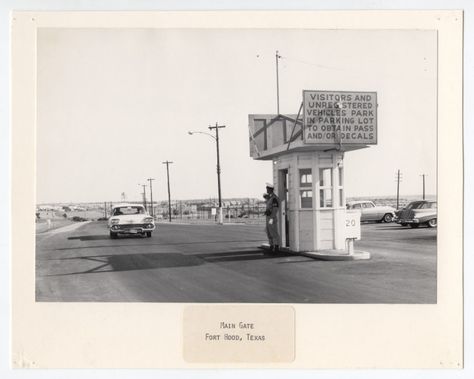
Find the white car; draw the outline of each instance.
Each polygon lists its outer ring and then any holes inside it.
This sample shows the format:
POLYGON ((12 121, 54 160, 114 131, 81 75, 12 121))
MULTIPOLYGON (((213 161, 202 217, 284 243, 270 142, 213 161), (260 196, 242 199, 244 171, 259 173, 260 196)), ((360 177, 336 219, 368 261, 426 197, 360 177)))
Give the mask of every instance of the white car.
POLYGON ((108 221, 108 225, 110 233, 110 237, 114 239, 120 234, 129 234, 142 235, 151 238, 152 232, 155 228, 155 224, 153 218, 146 211, 142 205, 132 204, 121 204, 113 207, 111 215, 108 221))
POLYGON ((353 201, 348 203, 347 204, 347 209, 355 210, 359 210, 361 213, 361 221, 369 221, 386 222, 388 223, 393 221, 395 214, 395 208, 388 206, 379 206, 375 205, 372 201, 353 201))

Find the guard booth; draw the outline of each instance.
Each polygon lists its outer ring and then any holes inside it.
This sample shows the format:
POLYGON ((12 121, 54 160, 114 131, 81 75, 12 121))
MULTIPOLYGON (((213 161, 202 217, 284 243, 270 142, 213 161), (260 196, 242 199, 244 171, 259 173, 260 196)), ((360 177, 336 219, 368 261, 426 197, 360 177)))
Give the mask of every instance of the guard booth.
MULTIPOLYGON (((346 205, 344 183, 344 160, 347 152, 364 148, 377 143, 376 113, 377 109, 376 92, 311 91, 305 90, 303 94, 303 100, 298 113, 289 115, 249 114, 250 156, 256 160, 273 160, 273 179, 276 194, 281 200, 280 215, 278 223, 280 229, 281 245, 294 252, 301 252, 333 257, 353 255, 353 240, 360 237, 360 214, 346 214, 346 205)), ((367 259, 370 255, 358 251, 358 259, 367 259)))

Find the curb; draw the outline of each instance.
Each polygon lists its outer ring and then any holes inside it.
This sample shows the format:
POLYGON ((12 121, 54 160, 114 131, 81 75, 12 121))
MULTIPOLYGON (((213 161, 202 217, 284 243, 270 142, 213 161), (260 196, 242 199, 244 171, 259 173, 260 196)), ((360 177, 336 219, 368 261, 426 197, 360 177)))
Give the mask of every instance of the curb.
POLYGON ((356 251, 355 250, 353 254, 349 254, 344 250, 339 251, 335 250, 330 251, 308 252, 302 252, 301 255, 309 257, 316 259, 328 261, 346 261, 363 260, 367 260, 371 258, 370 253, 363 251, 356 251))
POLYGON ((37 235, 52 235, 65 232, 74 230, 86 224, 92 222, 90 221, 81 221, 83 222, 78 222, 57 228, 44 231, 37 233, 37 235))
MULTIPOLYGON (((349 254, 346 250, 323 250, 315 252, 292 252, 289 248, 285 247, 280 247, 281 252, 304 256, 316 259, 328 261, 344 261, 363 260, 367 260, 371 257, 369 252, 355 250, 353 254, 349 254)), ((265 250, 270 250, 270 247, 268 243, 265 243, 261 245, 260 244, 259 248, 265 250)))

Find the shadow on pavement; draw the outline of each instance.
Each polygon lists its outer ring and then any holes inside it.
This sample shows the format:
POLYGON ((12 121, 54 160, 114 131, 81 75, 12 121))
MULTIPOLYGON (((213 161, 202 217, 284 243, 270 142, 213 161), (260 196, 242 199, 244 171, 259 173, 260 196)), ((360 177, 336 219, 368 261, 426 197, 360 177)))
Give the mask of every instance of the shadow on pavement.
MULTIPOLYGON (((145 244, 117 244, 122 237, 116 240, 111 240, 109 236, 84 236, 68 237, 68 240, 78 240, 82 241, 95 240, 108 240, 112 243, 108 245, 91 245, 71 247, 59 248, 53 249, 51 250, 58 251, 76 250, 87 249, 106 248, 129 247, 143 247, 145 244)), ((164 246, 197 245, 208 244, 231 243, 249 243, 254 242, 258 244, 262 243, 262 239, 257 240, 237 240, 199 241, 188 242, 168 243, 165 242, 161 243, 146 243, 146 246, 164 246)), ((129 237, 127 236, 122 239, 126 239, 137 238, 134 236, 129 237)), ((154 239, 144 239, 148 242, 154 239)), ((138 236, 142 239, 144 237, 138 236)))
POLYGON ((110 236, 100 235, 86 235, 84 236, 77 236, 69 237, 66 239, 71 240, 89 241, 100 240, 109 240, 111 239, 110 236))
POLYGON ((69 273, 45 275, 46 276, 65 276, 83 274, 139 270, 182 267, 197 266, 207 263, 225 262, 251 260, 271 259, 285 257, 294 255, 285 253, 273 254, 265 254, 260 250, 246 251, 238 251, 200 254, 162 253, 154 253, 132 254, 71 257, 60 259, 53 259, 60 261, 69 261, 74 260, 80 262, 80 261, 99 262, 97 266, 87 270, 69 273))
POLYGON ((261 250, 254 251, 250 251, 234 251, 226 253, 201 254, 196 255, 202 258, 209 262, 228 262, 239 261, 254 260, 269 259, 285 257, 294 256, 293 254, 285 253, 270 254, 262 252, 261 250))
POLYGON ((147 253, 143 254, 108 255, 95 256, 73 257, 58 260, 67 260, 88 261, 99 262, 100 264, 93 268, 88 270, 70 273, 47 275, 48 276, 64 276, 82 274, 98 273, 124 271, 153 269, 175 267, 184 267, 201 265, 205 262, 197 257, 184 255, 179 253, 147 253))

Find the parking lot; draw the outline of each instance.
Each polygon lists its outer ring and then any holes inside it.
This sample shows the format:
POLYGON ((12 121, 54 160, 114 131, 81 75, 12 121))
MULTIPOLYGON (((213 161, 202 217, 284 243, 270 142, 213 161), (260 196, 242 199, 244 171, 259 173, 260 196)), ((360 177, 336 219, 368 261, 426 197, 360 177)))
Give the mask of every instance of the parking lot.
POLYGON ((299 255, 283 254, 276 256, 266 255, 257 247, 266 240, 263 225, 209 225, 159 224, 152 238, 126 237, 113 240, 109 238, 106 222, 89 222, 76 228, 38 234, 36 252, 36 301, 176 302, 329 303, 436 303, 436 229, 423 228, 411 229, 392 223, 370 223, 362 225, 362 240, 356 242, 356 249, 371 252, 371 259, 366 261, 321 261, 299 255))

